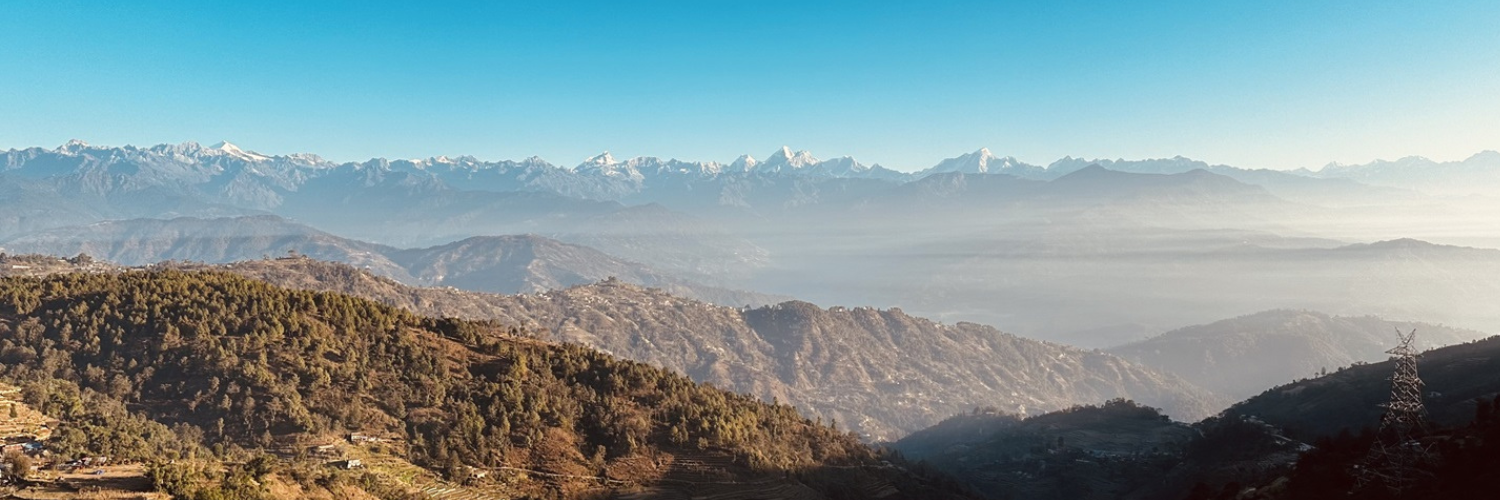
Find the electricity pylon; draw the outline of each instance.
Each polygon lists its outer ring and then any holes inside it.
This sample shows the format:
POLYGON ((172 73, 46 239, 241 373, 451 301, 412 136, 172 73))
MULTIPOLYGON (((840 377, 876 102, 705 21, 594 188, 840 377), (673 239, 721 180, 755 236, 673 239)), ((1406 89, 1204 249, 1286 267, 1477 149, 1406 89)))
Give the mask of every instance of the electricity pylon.
POLYGON ((1426 426, 1426 412, 1423 400, 1423 383, 1419 376, 1417 366, 1418 353, 1413 345, 1416 330, 1404 333, 1396 329, 1400 344, 1387 351, 1395 365, 1395 370, 1391 378, 1391 400, 1382 406, 1386 409, 1381 421, 1380 431, 1360 471, 1359 478, 1361 485, 1383 485, 1398 495, 1412 486, 1419 477, 1425 474, 1425 468, 1432 460, 1432 456, 1419 440, 1426 426))

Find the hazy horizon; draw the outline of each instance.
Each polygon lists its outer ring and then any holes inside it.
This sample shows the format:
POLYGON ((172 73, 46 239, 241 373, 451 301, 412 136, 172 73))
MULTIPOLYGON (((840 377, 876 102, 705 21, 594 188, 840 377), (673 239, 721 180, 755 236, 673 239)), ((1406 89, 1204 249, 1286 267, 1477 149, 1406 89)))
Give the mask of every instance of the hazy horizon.
POLYGON ((1415 155, 1450 161, 1493 148, 1500 133, 1500 51, 1473 49, 1500 46, 1500 6, 1478 1, 1439 5, 1261 3, 1239 6, 1173 3, 1121 6, 960 2, 921 6, 855 3, 662 4, 623 6, 591 1, 530 6, 478 3, 428 9, 396 4, 235 6, 175 2, 142 6, 43 1, 7 7, 14 24, 0 35, 0 60, 15 70, 0 83, 0 109, 28 119, 0 124, 1 148, 56 144, 75 138, 101 144, 140 144, 189 139, 210 143, 224 139, 267 154, 313 152, 335 161, 465 155, 494 159, 538 156, 568 166, 607 149, 622 157, 660 155, 725 162, 743 154, 760 155, 785 145, 827 156, 849 156, 905 173, 980 147, 1036 165, 1059 158, 1169 158, 1177 155, 1242 168, 1315 169, 1329 163, 1356 164, 1415 155))

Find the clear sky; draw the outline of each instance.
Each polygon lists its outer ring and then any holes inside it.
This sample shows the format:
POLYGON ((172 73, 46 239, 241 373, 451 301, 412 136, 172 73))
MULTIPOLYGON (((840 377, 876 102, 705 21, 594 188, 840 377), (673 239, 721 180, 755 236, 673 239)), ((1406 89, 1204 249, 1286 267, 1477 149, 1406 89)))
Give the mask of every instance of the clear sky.
POLYGON ((618 157, 644 155, 727 162, 745 152, 761 158, 784 144, 825 157, 848 155, 908 172, 981 147, 1042 165, 1062 156, 1145 158, 1179 155, 1247 167, 1291 168, 1415 155, 1457 160, 1500 143, 1500 2, 1268 1, 1218 2, 781 2, 777 1, 605 2, 149 2, 11 0, 0 4, 0 148, 56 145, 73 138, 106 145, 228 141, 265 153, 315 152, 335 161, 468 154, 491 160, 536 155, 567 166, 608 148, 618 157))

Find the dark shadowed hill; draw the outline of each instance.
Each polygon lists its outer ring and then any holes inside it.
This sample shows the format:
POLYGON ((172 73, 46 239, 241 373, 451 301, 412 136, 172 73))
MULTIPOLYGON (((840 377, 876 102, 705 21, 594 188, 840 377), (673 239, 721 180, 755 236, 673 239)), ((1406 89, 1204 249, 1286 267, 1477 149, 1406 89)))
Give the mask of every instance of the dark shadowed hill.
POLYGON ((345 266, 305 260, 241 262, 223 269, 287 286, 352 293, 427 314, 497 320, 545 333, 552 339, 581 343, 620 356, 677 370, 721 387, 794 404, 810 414, 832 419, 873 439, 891 439, 934 423, 944 416, 982 406, 997 406, 1012 412, 1046 411, 1118 397, 1130 397, 1163 408, 1177 419, 1192 420, 1215 412, 1218 401, 1185 381, 1106 354, 1022 338, 972 323, 947 325, 889 310, 837 307, 825 309, 800 301, 753 309, 720 307, 613 280, 541 294, 506 296, 404 286, 345 266))
POLYGON ((1388 358, 1384 352, 1397 344, 1396 330, 1421 330, 1419 348, 1427 349, 1469 341, 1486 336, 1483 332, 1422 323, 1391 321, 1375 317, 1342 317, 1307 311, 1273 310, 1207 324, 1182 328, 1145 340, 1109 349, 1111 353, 1178 375, 1226 399, 1239 400, 1255 395, 1270 387, 1358 362, 1375 362, 1388 358))
POLYGON ((921 460, 961 480, 990 498, 1075 499, 1210 499, 1283 500, 1347 497, 1405 499, 1493 497, 1492 471, 1500 459, 1500 345, 1500 336, 1482 340, 1426 351, 1419 361, 1430 422, 1414 435, 1432 461, 1415 463, 1406 493, 1394 496, 1384 483, 1358 481, 1360 467, 1366 467, 1377 426, 1391 393, 1392 363, 1359 364, 1322 377, 1274 388, 1189 427, 1168 424, 1125 401, 1023 419, 989 409, 955 416, 891 445, 908 459, 921 460))
POLYGON ((907 459, 916 460, 956 477, 979 492, 995 499, 1080 500, 1179 498, 1185 490, 1177 476, 1186 472, 1186 449, 1203 439, 1203 427, 1171 421, 1155 410, 1126 400, 1113 400, 1103 404, 1076 407, 1023 419, 992 411, 980 411, 954 416, 932 427, 913 434, 891 445, 907 459))
MULTIPOLYGON (((993 498, 1074 499, 1154 499, 1159 498, 1284 500, 1355 495, 1359 498, 1487 498, 1499 440, 1500 336, 1426 351, 1418 361, 1431 421, 1420 441, 1438 460, 1422 467, 1412 493, 1394 497, 1381 487, 1360 486, 1352 473, 1364 464, 1375 435, 1373 431, 1391 394, 1392 362, 1358 363, 1317 379, 1302 380, 1264 392, 1179 432, 1150 433, 1145 412, 1130 411, 1127 403, 1108 405, 1023 419, 992 410, 957 415, 911 435, 892 445, 907 458, 923 460, 993 498)), ((1432 330, 1436 336, 1466 332, 1429 325, 1394 323, 1372 318, 1341 318, 1294 311, 1272 311, 1169 334, 1192 339, 1191 332, 1218 332, 1209 338, 1246 349, 1242 356, 1255 356, 1255 348, 1290 334, 1272 326, 1302 324, 1302 331, 1317 331, 1353 342, 1379 343, 1377 339, 1361 341, 1356 329, 1402 327, 1432 330), (1233 336, 1231 325, 1250 326, 1253 332, 1265 331, 1269 341, 1247 332, 1233 336)), ((1315 343, 1288 345, 1283 355, 1296 357, 1299 349, 1320 349, 1315 343)))
MULTIPOLYGON (((1384 410, 1380 405, 1389 401, 1391 388, 1388 380, 1394 368, 1390 361, 1348 367, 1322 377, 1299 381, 1271 389, 1231 407, 1226 412, 1231 415, 1253 416, 1271 424, 1283 427, 1292 435, 1306 439, 1333 435, 1346 428, 1357 431, 1364 427, 1377 425, 1384 410)), ((1474 417, 1476 398, 1491 398, 1500 393, 1500 336, 1441 348, 1424 352, 1418 362, 1420 374, 1426 389, 1425 403, 1432 419, 1442 425, 1464 424, 1474 417)))

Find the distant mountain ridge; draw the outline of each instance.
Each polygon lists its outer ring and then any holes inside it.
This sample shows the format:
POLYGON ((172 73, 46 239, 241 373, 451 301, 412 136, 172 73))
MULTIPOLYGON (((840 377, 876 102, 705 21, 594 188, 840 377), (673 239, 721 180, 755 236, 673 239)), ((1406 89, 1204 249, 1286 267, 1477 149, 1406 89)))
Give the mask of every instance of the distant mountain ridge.
POLYGON ((681 295, 733 306, 770 304, 787 298, 705 285, 592 249, 535 235, 483 236, 426 248, 403 249, 340 237, 272 215, 217 219, 179 218, 169 220, 141 219, 98 223, 86 226, 53 229, 0 241, 0 250, 16 253, 40 253, 67 257, 82 254, 125 265, 138 266, 169 260, 219 263, 285 256, 292 254, 349 264, 410 285, 451 286, 469 290, 505 293, 531 293, 589 283, 612 277, 647 286, 663 287, 681 295))
POLYGON ((1340 317, 1309 311, 1273 310, 1207 324, 1182 328, 1148 339, 1108 349, 1110 353, 1181 376, 1227 399, 1242 400, 1273 386, 1286 383, 1297 377, 1309 377, 1355 363, 1379 362, 1389 357, 1384 351, 1396 345, 1395 330, 1419 330, 1422 335, 1418 348, 1427 349, 1465 342, 1488 336, 1482 332, 1417 322, 1391 321, 1375 317, 1340 317))
POLYGON ((1316 171, 1300 170, 1294 173, 1321 178, 1345 178, 1373 185, 1414 188, 1435 194, 1458 195, 1492 194, 1495 186, 1500 185, 1500 151, 1487 150, 1475 154, 1463 160, 1442 162, 1419 156, 1411 156, 1391 161, 1379 160, 1360 165, 1350 165, 1331 163, 1316 171))
POLYGON ((182 217, 170 219, 138 219, 105 222, 46 230, 0 241, 0 249, 13 253, 41 253, 67 257, 82 254, 124 265, 137 266, 168 260, 222 262, 284 256, 290 251, 315 258, 348 263, 403 281, 414 281, 409 273, 385 254, 396 252, 396 248, 345 238, 269 215, 228 218, 210 218, 182 217))
MULTIPOLYGON (((755 267, 764 253, 714 224, 672 211, 637 212, 615 200, 632 191, 630 176, 591 175, 588 170, 560 169, 536 159, 518 162, 480 162, 467 157, 334 164, 314 155, 261 155, 224 143, 211 148, 192 143, 148 147, 97 147, 74 141, 54 149, 33 148, 0 152, 0 239, 53 228, 141 218, 226 217, 274 213, 356 238, 399 246, 433 245, 477 235, 539 233, 566 239, 571 235, 588 235, 590 246, 673 270, 707 275, 755 267), (620 224, 622 216, 636 232, 682 235, 692 239, 693 259, 674 259, 683 240, 660 245, 638 238, 617 239, 609 230, 620 224)), ((675 172, 676 162, 654 162, 661 172, 675 172)))

